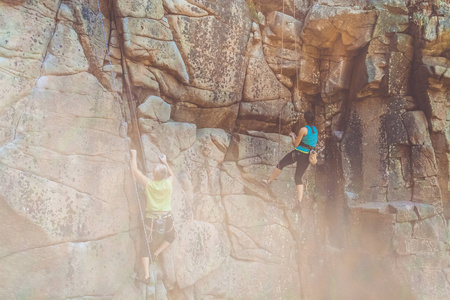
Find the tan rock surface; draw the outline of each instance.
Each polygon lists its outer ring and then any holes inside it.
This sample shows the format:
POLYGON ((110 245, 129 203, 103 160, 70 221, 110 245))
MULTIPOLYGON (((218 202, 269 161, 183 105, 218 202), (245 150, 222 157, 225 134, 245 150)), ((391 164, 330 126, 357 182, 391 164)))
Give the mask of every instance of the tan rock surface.
POLYGON ((446 2, 337 0, 236 1, 190 0, 100 1, 101 17, 95 1, 25 1, 0 0, 0 182, 0 245, 0 294, 12 299, 32 294, 35 299, 140 298, 155 296, 159 299, 374 299, 424 298, 445 299, 450 290, 448 266, 449 170, 449 89, 448 32, 449 6, 446 2), (133 271, 141 272, 133 239, 138 237, 139 215, 134 184, 129 174, 126 137, 134 148, 143 147, 145 161, 139 161, 139 168, 151 170, 164 152, 176 174, 172 205, 178 236, 155 267, 157 282, 145 289, 131 280, 133 271), (313 109, 319 134, 319 164, 309 167, 303 179, 305 190, 302 209, 292 212, 296 202, 293 166, 288 166, 269 188, 260 182, 272 172, 277 162, 293 148, 288 133, 303 126, 299 115, 313 109), (135 116, 142 136, 137 135, 135 116))

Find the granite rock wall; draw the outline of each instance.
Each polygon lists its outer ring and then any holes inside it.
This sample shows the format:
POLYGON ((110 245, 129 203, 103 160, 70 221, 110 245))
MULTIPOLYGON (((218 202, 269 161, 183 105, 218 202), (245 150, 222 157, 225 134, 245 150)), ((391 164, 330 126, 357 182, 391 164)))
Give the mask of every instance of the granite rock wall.
POLYGON ((145 299, 145 295, 163 299, 446 299, 450 291, 450 233, 449 168, 450 5, 448 1, 278 0, 126 0, 100 1, 86 0, 66 1, 0 0, 0 235, 0 294, 8 298, 35 299, 145 299), (129 167, 128 147, 139 149, 139 168, 151 172, 161 153, 165 153, 177 176, 172 208, 178 237, 155 266, 156 282, 148 288, 133 283, 132 274, 140 272, 139 241, 140 212, 136 200, 144 200, 141 187, 135 188, 129 167), (299 129, 298 117, 307 110, 315 111, 319 138, 319 164, 309 168, 304 177, 306 187, 303 209, 298 213, 291 212, 296 203, 293 167, 287 167, 277 181, 267 188, 260 183, 283 155, 292 149, 288 132, 299 129))

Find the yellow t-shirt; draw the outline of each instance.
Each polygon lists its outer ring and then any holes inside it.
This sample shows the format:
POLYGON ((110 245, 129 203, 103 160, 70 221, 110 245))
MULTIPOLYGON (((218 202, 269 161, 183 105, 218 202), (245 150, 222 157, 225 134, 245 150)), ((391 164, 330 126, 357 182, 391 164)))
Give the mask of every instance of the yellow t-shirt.
POLYGON ((158 181, 148 180, 148 181, 145 187, 145 193, 147 200, 147 205, 146 209, 148 218, 150 212, 161 211, 171 211, 171 197, 173 188, 172 181, 168 178, 158 181))

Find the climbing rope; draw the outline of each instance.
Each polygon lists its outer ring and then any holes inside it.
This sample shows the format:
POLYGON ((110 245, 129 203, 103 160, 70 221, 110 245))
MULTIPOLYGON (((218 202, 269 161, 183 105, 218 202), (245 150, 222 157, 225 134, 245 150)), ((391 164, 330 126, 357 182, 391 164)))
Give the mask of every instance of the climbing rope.
MULTIPOLYGON (((98 9, 102 27, 103 33, 109 65, 111 70, 111 74, 114 88, 120 117, 122 126, 126 124, 123 117, 121 103, 120 105, 120 100, 117 90, 118 92, 117 86, 115 80, 110 54, 104 25, 99 0, 97 0, 98 9)), ((148 240, 148 236, 145 224, 145 221, 143 213, 140 199, 138 189, 137 181, 133 171, 131 172, 133 177, 134 185, 138 203, 141 219, 149 256, 151 264, 153 264, 152 253, 151 255, 150 246, 148 240)), ((130 152, 130 147, 129 142, 126 135, 124 139, 128 152, 130 152)), ((156 278, 154 272, 154 268, 150 268, 151 273, 153 276, 153 282, 156 282, 156 278)), ((130 154, 127 155, 130 167, 132 166, 130 154)), ((142 150, 142 143, 139 132, 139 141, 141 145, 142 150)))
MULTIPOLYGON (((133 96, 131 91, 130 84, 128 84, 132 81, 129 79, 128 64, 126 69, 123 65, 124 72, 126 72, 126 77, 128 77, 128 82, 126 82, 127 89, 132 106, 131 104, 131 106, 133 110, 134 117, 130 118, 135 120, 135 127, 136 127, 139 139, 139 143, 143 158, 144 163, 143 166, 145 173, 147 174, 149 173, 147 167, 147 162, 144 149, 143 150, 143 145, 141 140, 141 136, 139 128, 138 119, 136 110, 137 102, 133 96)), ((122 46, 120 46, 122 53, 125 53, 122 48, 122 46)))
MULTIPOLYGON (((278 119, 278 132, 279 136, 277 158, 279 162, 280 160, 281 148, 281 138, 282 128, 281 124, 282 116, 282 112, 285 105, 282 105, 279 112, 278 119)), ((281 28, 282 32, 281 37, 281 57, 282 57, 284 50, 284 27, 285 5, 285 0, 283 0, 282 5, 282 24, 281 28)), ((282 84, 283 76, 283 62, 280 58, 280 86, 279 101, 283 102, 282 101, 282 97, 283 83, 282 84)))

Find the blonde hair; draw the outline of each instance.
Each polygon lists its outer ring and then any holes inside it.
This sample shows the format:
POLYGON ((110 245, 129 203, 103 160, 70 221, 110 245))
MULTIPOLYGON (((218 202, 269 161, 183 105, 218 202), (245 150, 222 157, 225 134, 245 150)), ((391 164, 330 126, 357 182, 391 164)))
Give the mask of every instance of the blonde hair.
POLYGON ((168 170, 166 166, 164 164, 158 163, 155 167, 153 171, 153 176, 155 181, 159 181, 164 179, 168 177, 168 170))

